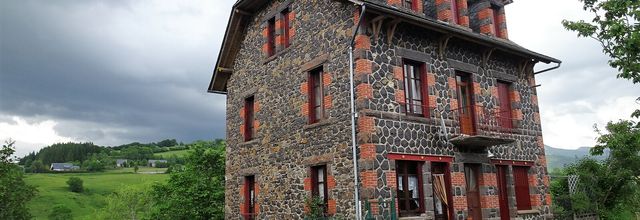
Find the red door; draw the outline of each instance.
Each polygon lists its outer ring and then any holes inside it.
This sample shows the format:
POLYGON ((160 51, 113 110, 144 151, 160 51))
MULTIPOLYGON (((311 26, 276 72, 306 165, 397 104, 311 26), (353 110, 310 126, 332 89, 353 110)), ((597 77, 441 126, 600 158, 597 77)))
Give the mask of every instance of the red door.
POLYGON ((464 164, 465 168, 465 176, 467 191, 467 200, 469 213, 469 217, 474 220, 482 220, 482 213, 480 201, 479 182, 480 166, 477 164, 464 164))
POLYGON ((475 135, 475 127, 473 121, 474 110, 473 105, 473 97, 472 84, 469 76, 456 75, 457 84, 458 100, 460 118, 460 122, 461 130, 463 134, 471 135, 475 135))
POLYGON ((509 93, 509 84, 507 83, 502 82, 498 82, 498 93, 500 104, 500 111, 498 115, 499 119, 499 125, 503 128, 510 129, 513 127, 512 122, 511 103, 509 93))
POLYGON ((510 218, 510 213, 508 201, 507 180, 506 181, 507 175, 507 166, 497 166, 497 177, 499 198, 500 210, 500 216, 501 220, 509 220, 510 218))

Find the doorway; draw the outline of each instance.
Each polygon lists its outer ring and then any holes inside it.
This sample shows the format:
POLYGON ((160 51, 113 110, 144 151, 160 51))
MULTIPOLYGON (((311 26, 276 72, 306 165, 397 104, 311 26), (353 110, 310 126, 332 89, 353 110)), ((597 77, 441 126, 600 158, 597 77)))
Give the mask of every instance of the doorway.
POLYGON ((482 220, 482 213, 480 201, 479 179, 480 169, 480 164, 464 164, 465 175, 467 194, 467 200, 469 213, 469 217, 474 220, 482 220))
POLYGON ((497 178, 499 198, 500 212, 500 216, 501 220, 509 220, 510 218, 510 213, 508 200, 507 181, 507 176, 508 166, 498 165, 497 167, 496 165, 497 171, 497 178))

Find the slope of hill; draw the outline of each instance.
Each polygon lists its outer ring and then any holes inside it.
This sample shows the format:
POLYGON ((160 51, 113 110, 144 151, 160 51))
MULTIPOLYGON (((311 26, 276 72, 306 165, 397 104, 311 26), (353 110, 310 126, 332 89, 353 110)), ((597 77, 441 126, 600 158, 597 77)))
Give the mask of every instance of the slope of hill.
MULTIPOLYGON (((561 168, 578 160, 590 155, 589 153, 590 147, 581 147, 577 149, 573 150, 566 149, 554 148, 550 146, 545 145, 545 149, 548 167, 549 171, 550 171, 556 168, 561 168)), ((594 158, 601 160, 606 158, 608 154, 606 150, 604 155, 596 157, 594 158)))

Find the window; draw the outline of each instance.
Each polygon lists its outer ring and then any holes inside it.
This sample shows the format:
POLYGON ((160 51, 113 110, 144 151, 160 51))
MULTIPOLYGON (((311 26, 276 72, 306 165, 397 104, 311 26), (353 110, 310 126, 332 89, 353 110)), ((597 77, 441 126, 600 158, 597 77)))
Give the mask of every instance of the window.
POLYGON ((316 166, 311 168, 312 182, 312 193, 314 198, 318 198, 319 199, 323 202, 324 206, 324 212, 326 213, 327 209, 328 199, 328 191, 326 183, 327 181, 327 169, 326 165, 321 165, 323 166, 316 166))
POLYGON ((412 161, 396 161, 397 187, 398 206, 400 211, 400 216, 416 216, 424 212, 424 199, 422 185, 422 162, 412 161))
POLYGON ((276 46, 276 42, 275 37, 276 39, 275 32, 275 18, 272 18, 268 20, 268 44, 268 55, 271 56, 275 55, 276 46))
POLYGON ((492 8, 493 16, 493 20, 495 36, 497 37, 501 37, 501 29, 500 27, 501 21, 499 17, 500 8, 492 8))
POLYGON ((511 99, 509 94, 509 90, 510 84, 505 82, 497 81, 498 89, 498 97, 500 105, 498 114, 500 127, 504 128, 509 129, 513 128, 512 120, 511 99))
POLYGON ((435 219, 440 220, 448 220, 452 212, 451 193, 450 171, 449 171, 447 163, 440 163, 432 162, 431 165, 432 171, 433 191, 434 207, 435 219))
POLYGON ((416 0, 403 0, 403 7, 408 9, 415 10, 416 10, 414 2, 416 0))
POLYGON ((244 219, 249 220, 250 220, 254 219, 255 211, 255 177, 253 176, 248 176, 246 177, 245 178, 245 184, 244 199, 245 197, 244 203, 246 212, 244 215, 244 219))
POLYGON ((244 112, 245 110, 244 127, 244 137, 245 141, 249 141, 253 139, 254 135, 254 96, 252 96, 245 99, 245 107, 244 112))
POLYGON ((290 44, 290 20, 289 18, 290 12, 288 8, 281 12, 282 24, 282 29, 281 33, 284 35, 282 36, 283 42, 283 46, 284 48, 288 48, 290 44))
POLYGON ((531 210, 531 205, 529 189, 528 174, 528 167, 517 166, 513 166, 513 170, 515 186, 516 202, 518 210, 531 210))
POLYGON ((457 0, 450 0, 451 8, 451 14, 453 23, 458 24, 459 22, 459 13, 458 9, 457 0))
POLYGON ((426 89, 426 84, 423 79, 425 78, 423 71, 423 64, 414 61, 404 60, 404 76, 405 102, 405 112, 409 115, 424 116, 428 116, 428 113, 425 102, 427 96, 426 89))
POLYGON ((312 124, 324 119, 324 102, 323 75, 323 71, 322 66, 313 70, 309 74, 309 123, 312 124))

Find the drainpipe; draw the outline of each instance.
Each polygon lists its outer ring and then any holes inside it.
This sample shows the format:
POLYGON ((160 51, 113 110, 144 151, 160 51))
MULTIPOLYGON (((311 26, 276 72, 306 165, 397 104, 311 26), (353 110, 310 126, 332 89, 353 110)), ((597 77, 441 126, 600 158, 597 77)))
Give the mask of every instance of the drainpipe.
POLYGON ((361 220, 362 216, 362 211, 360 202, 359 191, 358 165, 356 133, 356 129, 355 120, 357 115, 355 108, 354 78, 354 63, 353 54, 355 39, 363 19, 365 13, 366 7, 364 4, 360 4, 361 8, 360 16, 355 28, 351 41, 349 45, 349 59, 350 81, 350 93, 351 123, 352 152, 353 161, 354 189, 354 200, 356 211, 356 220, 361 220))

